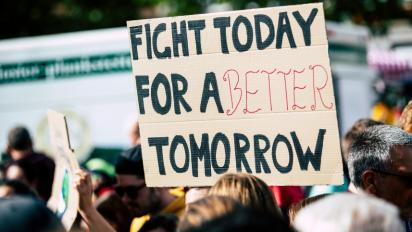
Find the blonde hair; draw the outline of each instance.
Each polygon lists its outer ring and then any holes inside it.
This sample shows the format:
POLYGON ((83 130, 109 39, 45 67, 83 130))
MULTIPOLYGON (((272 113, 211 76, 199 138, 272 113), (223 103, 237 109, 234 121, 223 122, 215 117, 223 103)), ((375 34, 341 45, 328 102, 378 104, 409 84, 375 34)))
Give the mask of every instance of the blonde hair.
POLYGON ((255 176, 243 173, 237 173, 235 174, 226 174, 221 177, 209 191, 209 195, 215 195, 226 196, 236 200, 240 202, 244 206, 251 208, 260 212, 282 217, 281 212, 278 206, 275 198, 273 194, 265 182, 256 177, 255 176))
POLYGON ((184 214, 181 218, 178 227, 178 231, 185 231, 192 228, 199 227, 206 222, 210 221, 214 219, 227 214, 241 208, 241 206, 238 202, 231 198, 222 196, 206 196, 206 197, 194 202, 187 205, 187 208, 184 214))
POLYGON ((403 110, 398 123, 399 127, 410 134, 412 134, 412 100, 411 100, 403 110))

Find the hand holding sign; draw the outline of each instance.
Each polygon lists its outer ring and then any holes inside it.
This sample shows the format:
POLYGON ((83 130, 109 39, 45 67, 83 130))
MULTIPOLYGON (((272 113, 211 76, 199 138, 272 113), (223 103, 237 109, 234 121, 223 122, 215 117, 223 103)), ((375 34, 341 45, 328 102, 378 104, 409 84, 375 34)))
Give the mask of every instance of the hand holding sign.
POLYGON ((90 174, 85 171, 81 170, 78 170, 75 174, 76 176, 74 180, 74 182, 75 186, 78 191, 80 196, 79 199, 79 208, 81 212, 86 212, 92 208, 94 207, 92 201, 93 189, 92 182, 90 174))

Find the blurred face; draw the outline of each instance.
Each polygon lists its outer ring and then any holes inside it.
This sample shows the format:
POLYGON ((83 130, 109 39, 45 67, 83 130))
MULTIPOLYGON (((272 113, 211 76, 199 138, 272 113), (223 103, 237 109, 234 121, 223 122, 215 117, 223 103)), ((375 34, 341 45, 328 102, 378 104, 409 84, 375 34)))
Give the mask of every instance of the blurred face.
POLYGON ((98 174, 94 173, 91 174, 91 175, 93 190, 95 191, 102 185, 104 181, 102 176, 98 174))
POLYGON ((402 218, 412 218, 412 146, 402 146, 392 150, 391 153, 391 159, 390 168, 384 172, 378 171, 377 180, 376 193, 375 195, 388 201, 392 203, 400 209, 402 218))
POLYGON ((25 176, 24 172, 19 166, 15 165, 11 165, 7 170, 6 174, 6 178, 12 180, 18 180, 26 184, 29 184, 25 176))
POLYGON ((160 195, 158 191, 154 188, 147 188, 144 179, 139 178, 134 175, 117 175, 117 185, 115 188, 116 192, 122 200, 135 216, 142 216, 147 214, 156 212, 160 210, 160 195))
POLYGON ((1 185, 3 186, 0 186, 0 198, 3 198, 12 196, 14 193, 13 189, 9 186, 5 185, 1 185))

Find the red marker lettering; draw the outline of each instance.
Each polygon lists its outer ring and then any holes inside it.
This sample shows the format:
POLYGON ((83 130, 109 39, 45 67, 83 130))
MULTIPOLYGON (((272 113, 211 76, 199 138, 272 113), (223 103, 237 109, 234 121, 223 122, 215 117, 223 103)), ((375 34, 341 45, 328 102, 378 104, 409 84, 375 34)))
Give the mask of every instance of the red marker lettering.
POLYGON ((289 105, 288 100, 288 96, 287 85, 286 76, 290 74, 291 73, 291 69, 290 68, 288 72, 278 71, 277 74, 283 74, 284 83, 285 97, 286 103, 285 101, 286 106, 286 110, 289 110, 288 103, 289 105))
POLYGON ((224 73, 223 78, 223 79, 226 83, 227 80, 229 85, 229 90, 231 102, 231 109, 227 109, 225 113, 229 116, 233 115, 233 113, 235 113, 239 105, 242 98, 242 89, 238 87, 239 81, 239 74, 236 70, 232 69, 229 70, 224 73), (236 84, 234 89, 232 89, 230 74, 231 73, 233 73, 236 78, 236 84), (239 96, 235 107, 234 108, 233 92, 235 92, 236 91, 240 91, 239 96))
POLYGON ((302 86, 296 86, 296 73, 300 74, 304 72, 306 70, 304 69, 300 70, 302 71, 294 70, 293 71, 293 102, 292 109, 295 110, 297 109, 295 108, 304 109, 307 107, 305 106, 300 106, 297 104, 296 103, 296 90, 302 90, 306 88, 306 85, 302 86))
POLYGON ((329 103, 331 104, 328 106, 325 104, 321 93, 321 90, 325 88, 328 82, 328 74, 326 69, 321 65, 310 65, 309 68, 310 69, 312 70, 312 74, 313 90, 314 104, 310 106, 312 111, 316 110, 317 106, 316 97, 316 90, 319 94, 319 95, 321 102, 323 106, 324 107, 328 109, 332 109, 333 105, 333 103, 329 103), (317 87, 315 83, 315 69, 318 68, 322 69, 325 74, 326 78, 325 82, 324 83, 321 87, 317 87))
POLYGON ((272 111, 272 97, 271 88, 270 75, 274 73, 276 71, 276 67, 273 71, 269 72, 265 70, 262 70, 261 73, 266 73, 267 75, 268 85, 269 101, 270 111, 272 111))
POLYGON ((253 95, 257 94, 258 90, 253 91, 255 92, 250 92, 248 86, 248 74, 252 73, 253 74, 259 73, 259 70, 255 71, 250 71, 246 72, 245 77, 245 82, 246 87, 245 88, 245 94, 246 102, 244 110, 243 108, 243 112, 244 114, 251 113, 255 113, 261 110, 261 108, 259 108, 253 111, 250 111, 248 105, 249 107, 248 100, 248 94, 253 95))

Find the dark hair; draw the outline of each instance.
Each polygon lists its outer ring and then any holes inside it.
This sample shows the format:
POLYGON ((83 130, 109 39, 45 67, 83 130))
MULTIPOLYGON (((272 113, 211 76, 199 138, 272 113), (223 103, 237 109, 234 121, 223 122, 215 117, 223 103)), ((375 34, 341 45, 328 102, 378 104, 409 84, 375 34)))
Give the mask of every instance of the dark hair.
POLYGON ((30 197, 37 197, 36 195, 28 186, 21 182, 16 180, 0 180, 0 186, 7 186, 13 189, 13 195, 16 195, 30 197))
POLYGON ((123 152, 118 156, 115 167, 116 174, 136 175, 137 177, 145 179, 144 178, 144 173, 142 156, 141 145, 137 145, 123 152))
POLYGON ((48 209, 44 203, 39 200, 36 200, 32 198, 18 197, 13 197, 11 198, 0 198, 0 227, 2 232, 26 231, 37 232, 48 232, 65 231, 60 221, 54 213, 48 209))
POLYGON ((54 173, 55 165, 53 160, 43 154, 37 153, 32 153, 32 155, 23 158, 18 160, 12 161, 9 166, 9 167, 14 165, 20 168, 23 172, 25 178, 30 186, 38 193, 39 197, 46 201, 50 198, 51 194, 53 181, 54 177, 54 173))
POLYGON ((151 217, 149 221, 145 222, 145 223, 139 231, 140 232, 148 232, 153 230, 157 228, 162 228, 166 231, 168 232, 172 232, 176 231, 178 219, 176 215, 168 214, 161 214, 151 217))
POLYGON ((9 131, 8 136, 8 145, 9 149, 20 150, 24 150, 31 149, 32 147, 32 140, 29 132, 25 127, 21 126, 17 126, 9 131))
POLYGON ((28 182, 30 184, 37 179, 37 174, 34 166, 31 160, 31 157, 26 157, 18 160, 14 160, 9 163, 8 167, 15 166, 19 167, 23 172, 25 178, 28 182))
POLYGON ((195 227, 187 230, 184 232, 247 232, 251 231, 268 232, 276 231, 289 232, 293 232, 293 229, 289 227, 285 220, 282 219, 269 214, 264 214, 261 212, 256 211, 250 208, 242 207, 238 209, 206 222, 199 227, 195 227))

